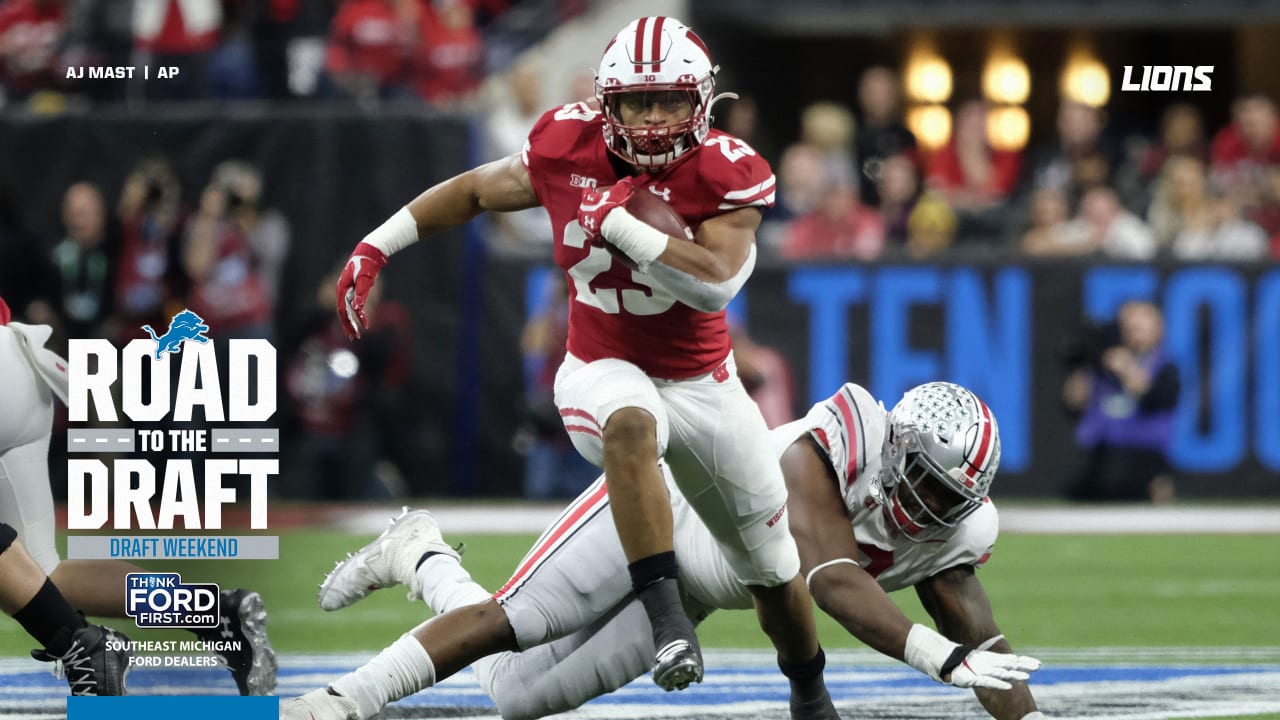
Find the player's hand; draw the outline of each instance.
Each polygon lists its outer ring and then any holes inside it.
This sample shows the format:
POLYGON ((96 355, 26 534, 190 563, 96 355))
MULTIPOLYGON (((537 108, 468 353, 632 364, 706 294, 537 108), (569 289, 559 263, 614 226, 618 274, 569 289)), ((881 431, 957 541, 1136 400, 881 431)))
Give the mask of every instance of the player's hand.
POLYGON ((340 276, 336 288, 338 316, 349 338, 353 340, 361 337, 361 330, 369 325, 364 309, 370 291, 378 273, 387 263, 387 256, 379 249, 368 243, 360 242, 353 251, 340 276))
POLYGON ((980 687, 1003 690, 1011 689, 1010 681, 1026 681, 1030 673, 1040 668, 1040 660, 1031 657, 978 650, 972 650, 952 672, 947 682, 955 687, 966 688, 980 687))
POLYGON ((625 205, 635 190, 630 178, 624 178, 603 191, 588 188, 583 192, 578 214, 578 220, 588 240, 598 244, 603 238, 601 231, 606 216, 615 208, 625 205))

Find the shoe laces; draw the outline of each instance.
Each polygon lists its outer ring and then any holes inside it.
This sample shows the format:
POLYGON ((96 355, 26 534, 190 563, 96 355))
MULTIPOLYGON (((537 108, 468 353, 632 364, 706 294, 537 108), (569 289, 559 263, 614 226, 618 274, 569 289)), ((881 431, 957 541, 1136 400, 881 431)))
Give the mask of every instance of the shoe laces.
POLYGON ((67 679, 73 696, 82 696, 94 694, 90 691, 96 688, 97 682, 91 665, 92 659, 91 655, 77 638, 72 641, 72 645, 63 656, 53 658, 54 665, 52 673, 55 678, 62 679, 67 679))

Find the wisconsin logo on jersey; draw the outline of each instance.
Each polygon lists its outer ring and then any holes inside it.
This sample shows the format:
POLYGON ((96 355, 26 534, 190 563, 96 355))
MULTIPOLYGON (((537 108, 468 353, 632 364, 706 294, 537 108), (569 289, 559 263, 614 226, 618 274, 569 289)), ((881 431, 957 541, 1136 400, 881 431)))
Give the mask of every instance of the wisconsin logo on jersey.
POLYGON ((164 334, 158 337, 150 325, 143 325, 141 329, 145 330, 156 343, 154 358, 158 361, 164 353, 176 353, 180 352, 182 344, 188 340, 193 340, 202 344, 209 342, 209 338, 205 335, 209 329, 200 316, 189 310, 185 309, 172 317, 168 330, 164 334))

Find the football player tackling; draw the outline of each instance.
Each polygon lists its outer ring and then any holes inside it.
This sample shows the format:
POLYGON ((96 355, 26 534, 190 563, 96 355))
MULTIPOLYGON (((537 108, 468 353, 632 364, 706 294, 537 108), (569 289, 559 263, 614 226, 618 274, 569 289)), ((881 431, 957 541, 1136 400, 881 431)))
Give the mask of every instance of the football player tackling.
MULTIPOLYGON (((862 642, 942 682, 973 689, 992 717, 1002 720, 1042 718, 1024 681, 1040 662, 1014 654, 998 628, 975 569, 988 561, 998 532, 997 511, 986 496, 1000 461, 997 421, 983 402, 967 389, 945 382, 914 387, 888 414, 860 385, 848 384, 801 419, 771 431, 771 452, 781 459, 803 572, 819 606, 862 642), (942 634, 910 621, 885 594, 913 585, 942 634)), ((365 596, 370 588, 402 583, 441 615, 428 622, 434 643, 425 650, 454 671, 473 661, 480 682, 506 720, 540 717, 572 709, 641 675, 653 648, 645 614, 623 579, 624 557, 613 530, 603 478, 583 493, 540 538, 502 589, 492 596, 472 580, 425 510, 407 511, 383 535, 338 566, 323 584, 319 600, 326 609, 342 608, 365 596), (559 639, 520 651, 480 656, 510 643, 512 633, 559 639)), ((751 603, 708 530, 678 495, 673 495, 676 549, 684 560, 682 579, 689 616, 697 622, 716 609, 749 608, 751 603)), ((367 718, 375 707, 356 704, 369 675, 357 672, 283 705, 286 717, 367 718)))
MULTIPOLYGON (((717 70, 700 38, 674 18, 649 17, 630 22, 606 47, 597 72, 595 99, 549 110, 534 126, 522 153, 470 170, 428 189, 358 243, 337 285, 340 315, 351 337, 360 336, 368 291, 390 255, 441 229, 459 225, 484 211, 514 211, 543 205, 553 222, 554 260, 565 271, 571 292, 567 353, 554 384, 555 403, 577 451, 609 474, 608 502, 625 557, 629 580, 653 630, 653 681, 669 691, 702 679, 702 660, 693 626, 681 607, 671 508, 660 460, 668 467, 676 489, 711 532, 738 583, 747 587, 763 628, 777 649, 779 666, 792 683, 797 718, 835 718, 821 675, 824 662, 785 509, 786 492, 776 460, 768 451, 768 427, 736 375, 724 310, 754 269, 760 208, 773 205, 775 179, 768 164, 741 140, 709 128, 717 70), (669 236, 630 214, 625 205, 635 192, 661 196, 694 231, 693 241, 669 236)), ((421 651, 432 631, 424 630, 387 651, 389 664, 412 668, 421 687, 452 671, 421 651)), ((508 648, 527 648, 554 637, 516 623, 508 648)))

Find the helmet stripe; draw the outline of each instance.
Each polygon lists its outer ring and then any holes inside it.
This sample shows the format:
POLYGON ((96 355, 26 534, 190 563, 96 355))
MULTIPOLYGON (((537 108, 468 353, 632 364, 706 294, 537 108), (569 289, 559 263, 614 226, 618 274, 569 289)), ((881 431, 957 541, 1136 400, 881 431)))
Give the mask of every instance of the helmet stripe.
POLYGON ((634 72, 639 73, 643 71, 642 64, 644 61, 644 38, 646 27, 648 23, 648 17, 639 18, 636 30, 635 43, 633 50, 634 72))
POLYGON ((983 414, 983 426, 982 437, 977 446, 976 457, 968 461, 968 466, 965 471, 965 483, 967 487, 972 487, 972 478, 982 470, 985 462, 989 457, 993 438, 991 416, 988 408, 981 400, 973 396, 983 414))
POLYGON ((655 18, 655 21, 652 32, 651 59, 652 64, 651 72, 656 73, 660 72, 662 55, 661 52, 662 28, 666 17, 659 16, 655 18))

